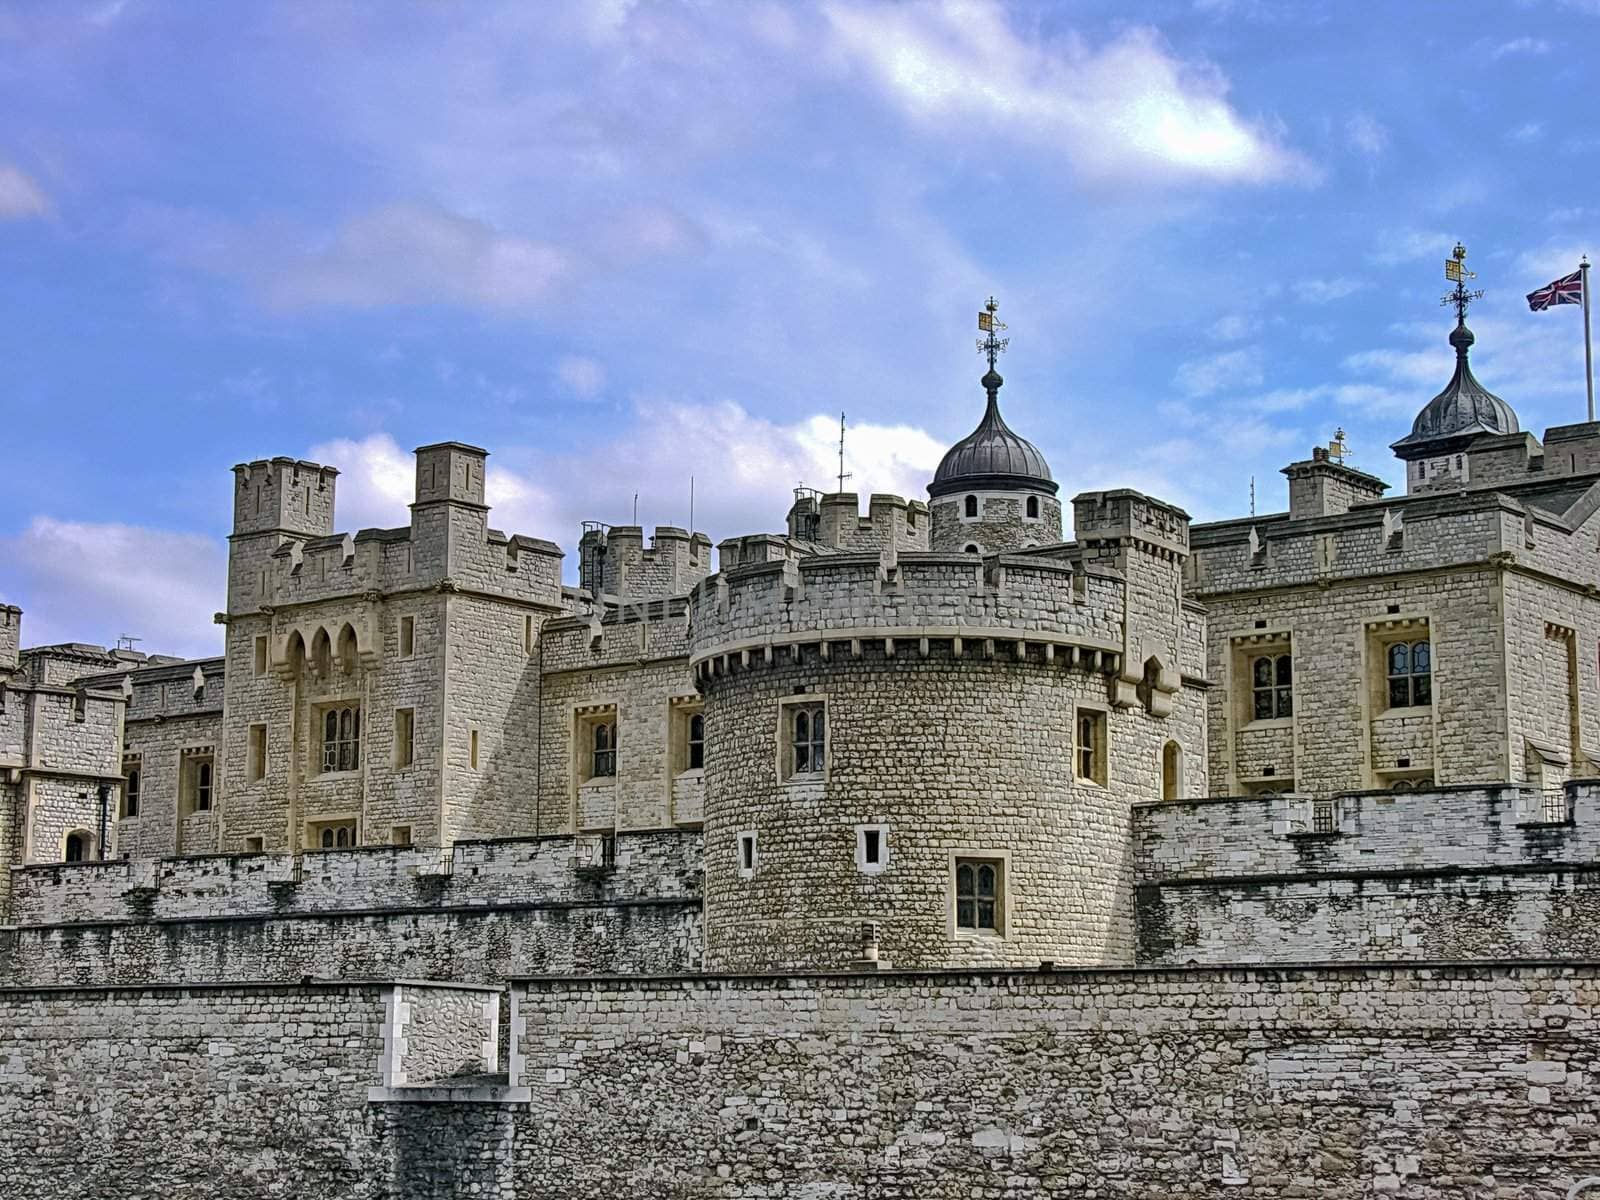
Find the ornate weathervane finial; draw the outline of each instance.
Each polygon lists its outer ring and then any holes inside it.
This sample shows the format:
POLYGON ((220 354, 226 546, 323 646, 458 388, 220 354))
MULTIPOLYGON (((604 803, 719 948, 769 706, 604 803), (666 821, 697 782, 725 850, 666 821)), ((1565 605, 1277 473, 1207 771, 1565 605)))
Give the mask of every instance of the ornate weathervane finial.
POLYGON ((1467 252, 1464 246, 1458 241, 1453 250, 1451 258, 1445 261, 1445 273, 1447 280, 1455 282, 1455 288, 1440 299, 1441 305, 1455 307, 1458 319, 1458 326, 1464 326, 1466 313, 1470 304, 1485 295, 1482 289, 1470 290, 1466 287, 1466 281, 1476 278, 1475 273, 1466 269, 1464 263, 1467 252))
POLYGON ((1007 325, 996 318, 998 307, 996 300, 991 296, 984 308, 978 315, 978 328, 987 335, 977 340, 976 345, 979 352, 986 355, 990 372, 994 374, 998 355, 1006 350, 1010 339, 997 337, 998 333, 1006 329, 1007 325))

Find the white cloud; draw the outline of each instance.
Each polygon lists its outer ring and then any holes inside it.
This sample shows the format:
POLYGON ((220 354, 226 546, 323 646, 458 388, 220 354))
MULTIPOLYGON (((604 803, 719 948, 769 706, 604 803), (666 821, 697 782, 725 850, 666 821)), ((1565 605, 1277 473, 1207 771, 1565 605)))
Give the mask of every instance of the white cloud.
POLYGON ((1293 286, 1294 294, 1303 302, 1315 304, 1325 304, 1348 296, 1366 287, 1365 283, 1345 277, 1337 277, 1330 279, 1309 278, 1296 282, 1293 286))
POLYGON ((1234 392, 1259 386, 1263 378, 1261 351, 1256 347, 1246 347, 1184 362, 1173 377, 1175 385, 1192 397, 1202 397, 1225 391, 1234 392))
POLYGON ((595 398, 603 391, 606 383, 606 373, 603 365, 594 359, 584 356, 567 355, 560 358, 556 366, 556 376, 565 389, 578 398, 587 400, 595 398))
MULTIPOLYGON (((1540 247, 1525 251, 1518 255, 1515 266, 1518 278, 1527 285, 1523 291, 1531 291, 1578 269, 1581 258, 1592 248, 1570 240, 1552 239, 1540 247)), ((1592 270, 1591 277, 1600 273, 1592 270)))
POLYGON ((990 134, 1023 138, 1062 153, 1085 175, 1102 179, 1167 177, 1252 182, 1311 176, 1311 167, 1264 129, 1243 119, 1226 101, 1227 84, 1214 70, 1177 61, 1149 30, 1133 30, 1096 50, 1074 36, 1053 41, 1027 40, 1014 33, 998 5, 946 0, 914 6, 873 6, 836 2, 824 8, 838 49, 846 59, 860 63, 889 98, 913 121, 938 130, 970 129, 980 121, 990 134))
POLYGON ((1545 39, 1523 36, 1501 43, 1491 52, 1491 57, 1496 60, 1512 55, 1541 55, 1549 53, 1552 47, 1545 39))
POLYGON ((1508 131, 1506 136, 1509 141, 1527 144, 1540 140, 1544 133, 1543 125, 1538 122, 1527 122, 1508 131))
POLYGON ((1239 341, 1255 333, 1261 325, 1258 318, 1237 314, 1228 314, 1218 319, 1210 328, 1210 336, 1219 341, 1239 341))
POLYGON ((1370 157, 1378 157, 1386 151, 1390 142, 1389 130, 1369 114, 1356 114, 1349 118, 1346 124, 1346 135, 1351 145, 1361 153, 1370 157))
MULTIPOLYGON (((494 527, 557 541, 572 554, 581 521, 595 519, 624 524, 632 519, 633 494, 640 494, 640 523, 688 525, 690 476, 696 476, 695 525, 718 539, 738 534, 781 529, 790 488, 801 484, 831 491, 836 485, 838 424, 833 414, 816 414, 785 425, 756 417, 734 402, 708 404, 648 403, 639 407, 634 423, 612 440, 571 455, 547 455, 530 448, 506 448, 491 459, 485 486, 494 527)), ((310 447, 308 458, 338 468, 336 523, 341 530, 405 525, 410 520, 407 506, 414 497, 414 458, 387 432, 360 439, 338 439, 310 447)), ((847 431, 846 466, 854 477, 845 486, 860 493, 883 492, 921 498, 946 445, 919 427, 862 422, 847 431)), ((569 577, 576 569, 575 560, 567 563, 569 577)))
POLYGON ((1447 255, 1455 242, 1448 234, 1411 229, 1387 230, 1379 236, 1378 243, 1368 255, 1375 264, 1386 266, 1392 266, 1436 255, 1447 255))
POLYGON ((18 168, 10 164, 0 163, 0 220, 15 220, 43 216, 49 213, 51 207, 48 198, 36 182, 18 168))
POLYGON ((568 255, 550 244, 503 233, 486 224, 427 206, 397 204, 374 209, 345 223, 327 243, 302 254, 279 259, 274 270, 259 261, 253 267, 271 302, 287 307, 334 305, 360 308, 437 301, 510 309, 538 304, 568 275, 568 255))
POLYGON ((79 640, 109 646, 122 634, 141 638, 138 648, 144 652, 201 656, 220 653, 221 639, 211 615, 225 606, 226 544, 203 535, 121 524, 66 521, 39 514, 17 534, 0 538, 0 556, 14 585, 4 598, 25 608, 24 635, 29 646, 79 640))

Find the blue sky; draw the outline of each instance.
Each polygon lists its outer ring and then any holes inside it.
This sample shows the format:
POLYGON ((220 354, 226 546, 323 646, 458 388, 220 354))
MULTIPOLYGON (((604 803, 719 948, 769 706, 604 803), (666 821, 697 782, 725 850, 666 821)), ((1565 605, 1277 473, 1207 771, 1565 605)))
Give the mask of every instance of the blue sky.
POLYGON ((405 524, 413 446, 452 437, 489 447, 494 524, 573 545, 582 519, 654 522, 685 524, 693 474, 697 524, 716 537, 779 526, 793 485, 831 486, 837 413, 849 412, 852 487, 919 495, 944 447, 970 430, 982 410, 973 314, 992 292, 1011 328, 1003 411, 1047 456, 1063 491, 1138 486, 1208 519, 1246 513, 1252 474, 1265 512, 1284 505, 1283 466, 1345 426, 1359 466, 1401 483, 1387 447, 1450 375, 1442 260, 1459 237, 1487 295, 1473 311, 1476 373, 1534 430, 1583 418, 1581 325, 1576 308, 1530 315, 1521 297, 1598 250, 1594 45, 1600 2, 1325 4, 1253 0, 1129 3, 438 3, 197 4, 186 0, 0 1, 0 259, 9 299, 0 331, 7 478, 0 503, 0 599, 25 606, 28 643, 141 636, 150 651, 215 651, 233 463, 283 453, 338 465, 340 528, 405 524))

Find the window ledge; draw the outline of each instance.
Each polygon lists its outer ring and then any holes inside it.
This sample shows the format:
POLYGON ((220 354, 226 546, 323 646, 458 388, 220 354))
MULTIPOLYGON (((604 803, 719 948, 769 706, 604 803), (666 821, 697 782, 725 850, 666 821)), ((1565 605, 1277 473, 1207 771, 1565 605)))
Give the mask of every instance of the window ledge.
POLYGON ((1074 775, 1073 779, 1074 783, 1104 789, 1109 786, 1096 779, 1091 778, 1078 775, 1074 775))
POLYGON ((615 775, 588 778, 580 782, 579 786, 580 790, 589 791, 599 791, 610 790, 614 788, 616 779, 615 775))
POLYGON ((677 774, 674 778, 677 780, 690 780, 703 778, 704 768, 689 768, 677 774))
POLYGON ((325 780, 335 780, 357 778, 361 775, 361 770, 359 768, 343 771, 321 771, 310 777, 312 782, 319 782, 325 780))
POLYGON ((1376 721, 1399 720, 1409 716, 1432 716, 1432 704, 1388 708, 1378 713, 1372 719, 1376 721))
POLYGON ((1003 941, 1007 939, 1003 931, 988 929, 979 930, 963 928, 958 928, 954 935, 957 940, 976 941, 1003 941))
POLYGON ((793 787, 816 786, 826 782, 826 772, 821 772, 792 773, 782 781, 785 786, 793 787))
POLYGON ((1292 717, 1271 718, 1251 720, 1243 726, 1243 730, 1291 728, 1295 719, 1292 717))

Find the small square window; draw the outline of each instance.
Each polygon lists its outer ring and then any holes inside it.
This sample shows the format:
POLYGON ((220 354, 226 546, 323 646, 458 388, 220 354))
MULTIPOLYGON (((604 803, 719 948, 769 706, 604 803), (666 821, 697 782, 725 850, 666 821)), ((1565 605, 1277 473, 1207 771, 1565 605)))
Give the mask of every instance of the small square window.
POLYGON ((887 865, 889 854, 888 839, 889 827, 882 824, 856 826, 856 866, 861 873, 874 874, 882 872, 887 865))
POLYGON ((260 723, 249 725, 249 735, 246 772, 248 782, 259 782, 265 778, 267 770, 267 725, 260 723))
POLYGON ((307 827, 306 848, 311 849, 330 850, 351 848, 357 845, 357 826, 354 818, 342 819, 308 823, 307 827))
POLYGON ((1104 786, 1108 785, 1106 715, 1102 710, 1081 708, 1075 714, 1074 772, 1078 781, 1104 786))
POLYGON ((408 659, 414 656, 415 650, 415 616, 406 615, 401 617, 399 623, 399 656, 404 659, 408 659))
POLYGON ((254 638, 253 657, 253 674, 258 677, 263 676, 267 673, 268 657, 268 640, 266 636, 258 636, 254 638))
POLYGON ((395 846, 408 847, 413 844, 411 825, 395 825, 391 831, 391 844, 395 846))
POLYGON ((1004 858, 975 856, 954 858, 953 896, 956 932, 984 935, 1004 935, 1005 925, 1004 858))
POLYGON ((737 842, 738 865, 741 878, 747 879, 752 878, 758 865, 757 846, 757 834, 752 831, 738 833, 737 842))
POLYGON ((250 836, 245 839, 245 853, 264 853, 264 838, 261 836, 250 836))

